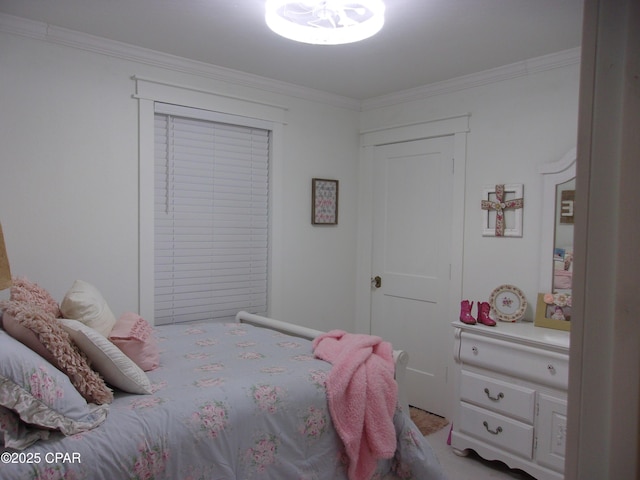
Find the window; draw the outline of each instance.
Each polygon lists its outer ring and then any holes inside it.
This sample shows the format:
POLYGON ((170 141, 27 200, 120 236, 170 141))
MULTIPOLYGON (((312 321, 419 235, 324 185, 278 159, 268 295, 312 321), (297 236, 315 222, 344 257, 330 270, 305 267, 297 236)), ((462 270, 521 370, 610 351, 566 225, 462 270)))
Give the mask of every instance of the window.
POLYGON ((239 119, 211 112, 156 103, 155 111, 154 184, 154 314, 155 324, 213 319, 221 321, 233 320, 239 309, 261 314, 267 313, 269 216, 269 166, 270 132, 256 121, 251 125, 233 124, 239 119))

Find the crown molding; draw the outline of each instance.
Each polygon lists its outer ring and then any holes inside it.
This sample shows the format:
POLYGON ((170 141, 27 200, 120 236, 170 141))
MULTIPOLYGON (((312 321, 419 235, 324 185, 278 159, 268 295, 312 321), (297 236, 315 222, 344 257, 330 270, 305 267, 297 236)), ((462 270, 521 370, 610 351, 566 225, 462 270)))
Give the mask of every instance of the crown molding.
POLYGON ((520 77, 547 70, 558 68, 580 63, 580 47, 550 54, 460 77, 415 88, 392 93, 388 95, 367 99, 362 102, 362 111, 415 101, 433 96, 440 95, 520 77))
POLYGON ((46 39, 47 29, 47 25, 41 22, 31 20, 2 13, 0 13, 0 31, 13 34, 44 40, 46 39))
POLYGON ((255 89, 318 102, 356 111, 360 111, 360 101, 355 99, 243 72, 156 51, 44 23, 6 14, 0 13, 0 31, 41 40, 52 43, 143 64, 198 76, 255 89))
POLYGON ((188 59, 51 25, 6 14, 0 12, 0 31, 53 43, 152 66, 189 74, 264 91, 321 103, 356 111, 364 111, 404 103, 524 76, 534 73, 580 63, 580 48, 569 49, 555 53, 452 79, 369 99, 363 101, 293 84, 188 59))

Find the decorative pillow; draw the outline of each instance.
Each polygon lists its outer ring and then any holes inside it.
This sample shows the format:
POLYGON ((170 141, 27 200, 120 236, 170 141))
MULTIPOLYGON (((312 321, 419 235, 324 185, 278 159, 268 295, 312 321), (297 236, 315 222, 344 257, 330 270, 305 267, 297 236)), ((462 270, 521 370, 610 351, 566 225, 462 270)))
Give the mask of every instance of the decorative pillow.
POLYGON ((157 341, 153 334, 153 329, 147 321, 135 313, 130 312, 126 312, 118 319, 108 338, 125 354, 139 366, 142 370, 147 371, 155 369, 159 364, 159 349, 157 341))
MULTIPOLYGON (((66 375, 27 347, 11 337, 5 331, 0 331, 0 406, 12 411, 26 424, 52 430, 59 430, 67 436, 95 428, 105 420, 108 412, 109 405, 91 405, 86 402, 71 383, 66 375)), ((0 421, 5 440, 5 447, 8 438, 10 443, 14 441, 23 448, 31 440, 35 441, 44 435, 23 430, 32 428, 27 426, 16 431, 16 424, 9 416, 3 415, 0 421)))
POLYGON ((96 330, 107 337, 116 322, 116 319, 100 292, 92 285, 86 282, 80 280, 76 280, 61 302, 60 307, 62 314, 65 318, 77 320, 96 330))
POLYGON ((34 428, 29 428, 26 424, 22 422, 17 414, 7 408, 0 406, 0 447, 12 448, 17 450, 21 450, 41 439, 46 439, 50 436, 50 431, 34 428))
POLYGON ((94 369, 100 373, 109 384, 126 392, 140 394, 151 394, 151 384, 145 373, 115 345, 98 332, 78 321, 67 319, 59 319, 63 327, 82 351, 88 356, 94 369))
POLYGON ((10 299, 18 302, 25 303, 34 304, 38 306, 55 317, 61 317, 61 312, 58 304, 54 299, 49 292, 35 283, 31 282, 24 277, 13 277, 10 293, 10 299))
POLYGON ((57 319, 36 306, 12 301, 0 302, 0 308, 4 308, 5 312, 14 317, 21 325, 34 333, 47 351, 54 357, 53 365, 66 374, 79 393, 89 402, 98 404, 109 403, 113 400, 113 393, 106 385, 104 381, 89 365, 87 358, 70 339, 69 335, 65 332, 57 319))
POLYGON ((6 311, 3 312, 2 321, 4 330, 11 336, 25 345, 52 364, 56 365, 55 357, 50 353, 42 343, 34 332, 20 324, 16 317, 6 311))
POLYGON ((553 285, 554 289, 572 289, 572 272, 564 270, 554 270, 554 278, 553 285))

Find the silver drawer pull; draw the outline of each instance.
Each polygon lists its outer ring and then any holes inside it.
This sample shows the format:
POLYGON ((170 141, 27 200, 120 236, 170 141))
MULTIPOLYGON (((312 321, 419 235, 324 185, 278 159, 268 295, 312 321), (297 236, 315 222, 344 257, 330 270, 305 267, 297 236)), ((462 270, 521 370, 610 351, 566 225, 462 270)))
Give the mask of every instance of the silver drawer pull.
POLYGON ((472 352, 477 355, 478 353, 478 348, 475 346, 472 347, 472 352))
POLYGON ((548 364, 547 368, 549 372, 553 374, 555 373, 555 369, 554 365, 550 364, 548 364))
POLYGON ((488 432, 494 435, 496 435, 500 434, 503 430, 501 426, 499 426, 494 430, 492 430, 490 429, 487 421, 485 421, 484 420, 483 425, 488 432))
POLYGON ((503 392, 499 392, 497 396, 495 397, 491 396, 491 393, 489 389, 485 387, 484 392, 490 400, 497 402, 504 398, 504 396, 503 392))

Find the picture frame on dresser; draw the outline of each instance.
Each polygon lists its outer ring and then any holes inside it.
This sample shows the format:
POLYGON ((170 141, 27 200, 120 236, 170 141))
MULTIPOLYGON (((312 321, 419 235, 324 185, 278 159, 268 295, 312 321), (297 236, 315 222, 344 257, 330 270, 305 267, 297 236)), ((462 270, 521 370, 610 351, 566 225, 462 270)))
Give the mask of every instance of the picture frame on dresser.
POLYGON ((567 331, 570 331, 572 310, 571 299, 571 295, 563 294, 539 293, 537 298, 536 315, 534 323, 536 327, 541 327, 567 331))

